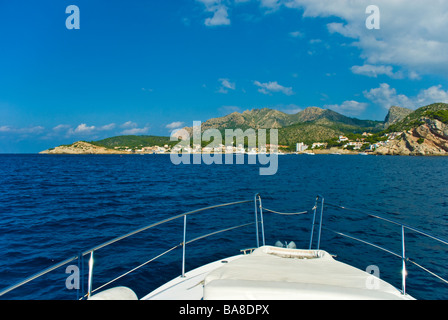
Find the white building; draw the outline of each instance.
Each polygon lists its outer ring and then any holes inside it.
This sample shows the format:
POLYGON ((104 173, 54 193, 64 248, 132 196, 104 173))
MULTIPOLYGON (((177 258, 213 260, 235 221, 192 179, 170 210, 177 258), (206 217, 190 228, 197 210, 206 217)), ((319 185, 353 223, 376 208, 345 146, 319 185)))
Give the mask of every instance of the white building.
POLYGON ((158 150, 157 148, 156 153, 165 153, 167 151, 166 148, 162 147, 158 147, 158 150))
POLYGON ((304 144, 303 142, 299 142, 301 143, 297 143, 296 146, 296 152, 303 152, 308 149, 309 146, 304 144))
POLYGON ((313 143, 312 148, 313 149, 322 147, 326 147, 327 145, 327 143, 313 143))
POLYGON ((364 143, 362 142, 354 142, 352 141, 347 144, 343 146, 345 147, 343 148, 347 148, 349 146, 353 146, 354 151, 355 150, 360 150, 364 143))

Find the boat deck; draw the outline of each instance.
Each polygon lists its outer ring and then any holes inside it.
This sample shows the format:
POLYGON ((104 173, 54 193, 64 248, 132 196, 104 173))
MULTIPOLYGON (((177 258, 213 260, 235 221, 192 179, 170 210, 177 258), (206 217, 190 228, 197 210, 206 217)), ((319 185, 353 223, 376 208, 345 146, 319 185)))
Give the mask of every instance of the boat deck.
POLYGON ((388 283, 376 278, 366 272, 335 260, 327 252, 320 250, 308 250, 288 249, 265 246, 257 249, 249 255, 240 255, 217 261, 203 266, 186 273, 184 277, 176 278, 147 295, 141 300, 292 300, 342 300, 346 299, 355 300, 409 300, 414 299, 408 295, 402 295, 400 291, 388 283))
POLYGON ((199 300, 203 299, 203 284, 206 276, 211 272, 221 267, 225 264, 242 257, 242 255, 235 256, 213 262, 200 267, 185 273, 185 277, 180 276, 170 281, 143 297, 141 300, 199 300))

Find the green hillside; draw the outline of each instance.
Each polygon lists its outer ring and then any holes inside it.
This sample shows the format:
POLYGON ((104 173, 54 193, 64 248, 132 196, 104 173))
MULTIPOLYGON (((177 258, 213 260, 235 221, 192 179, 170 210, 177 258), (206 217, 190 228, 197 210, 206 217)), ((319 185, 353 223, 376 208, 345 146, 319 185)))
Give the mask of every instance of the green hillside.
MULTIPOLYGON (((310 107, 295 114, 287 114, 280 111, 267 108, 248 110, 241 113, 237 112, 218 118, 213 118, 208 120, 202 124, 202 131, 212 128, 217 129, 222 133, 223 137, 225 129, 242 129, 243 131, 250 128, 257 129, 270 129, 274 128, 279 130, 279 144, 284 145, 293 146, 298 142, 303 142, 309 144, 315 142, 324 142, 344 134, 360 134, 364 132, 378 132, 384 129, 384 122, 351 118, 330 110, 316 107, 310 107)), ((189 131, 192 132, 192 128, 188 128, 189 131)))
POLYGON ((162 146, 166 144, 169 145, 174 145, 177 143, 170 141, 170 137, 154 136, 145 136, 128 135, 124 136, 118 136, 96 141, 89 142, 95 145, 101 146, 112 149, 115 147, 123 147, 125 146, 129 148, 133 148, 146 147, 157 145, 162 146))
POLYGON ((303 142, 306 144, 311 144, 315 142, 327 142, 341 135, 351 135, 356 134, 360 135, 364 132, 377 133, 382 131, 382 127, 376 122, 372 121, 373 126, 360 126, 348 124, 341 122, 337 122, 326 119, 319 119, 319 120, 296 124, 283 128, 279 129, 279 144, 293 146, 298 142, 303 142))

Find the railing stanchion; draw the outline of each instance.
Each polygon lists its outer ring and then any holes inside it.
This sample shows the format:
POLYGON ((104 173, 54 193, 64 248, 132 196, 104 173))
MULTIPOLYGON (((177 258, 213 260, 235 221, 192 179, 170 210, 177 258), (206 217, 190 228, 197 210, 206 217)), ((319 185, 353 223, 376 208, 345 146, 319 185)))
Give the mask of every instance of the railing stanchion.
POLYGON ((91 251, 89 262, 89 269, 88 286, 88 290, 87 297, 89 297, 91 296, 92 288, 92 280, 93 274, 94 256, 94 251, 91 251))
POLYGON ((319 197, 316 197, 315 205, 313 209, 313 218, 311 232, 310 241, 309 250, 313 249, 312 248, 313 238, 314 232, 314 228, 316 216, 317 205, 319 197))
POLYGON ((256 235, 256 239, 257 249, 259 246, 259 238, 258 221, 258 215, 257 202, 257 198, 258 194, 255 194, 254 198, 255 216, 256 235))
POLYGON ((321 197, 321 212, 320 219, 319 234, 318 241, 317 250, 320 250, 321 232, 322 232, 323 215, 324 205, 324 199, 325 198, 321 197))
POLYGON ((261 224, 262 238, 263 246, 265 246, 265 240, 264 225, 263 214, 262 205, 262 201, 260 195, 258 195, 259 206, 260 210, 260 220, 261 224))
POLYGON ((405 230, 403 225, 401 226, 402 232, 402 291, 403 295, 406 295, 406 272, 407 274, 406 267, 406 263, 405 244, 405 230))
POLYGON ((184 279, 185 275, 185 258, 186 240, 186 229, 187 217, 188 216, 184 215, 184 224, 183 235, 182 252, 182 276, 184 279))

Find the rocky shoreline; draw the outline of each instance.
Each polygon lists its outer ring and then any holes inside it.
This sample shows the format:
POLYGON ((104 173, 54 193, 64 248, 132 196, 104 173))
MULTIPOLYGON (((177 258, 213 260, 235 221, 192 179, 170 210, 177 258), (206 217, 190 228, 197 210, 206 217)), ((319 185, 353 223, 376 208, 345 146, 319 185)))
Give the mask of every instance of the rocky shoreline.
MULTIPOLYGON (((355 155, 362 154, 367 155, 384 155, 407 156, 447 156, 448 152, 434 146, 433 142, 418 144, 418 138, 409 133, 406 133, 402 140, 396 141, 389 146, 381 147, 377 150, 373 152, 361 152, 337 148, 333 148, 300 153, 301 154, 311 153, 321 155, 355 155), (410 145, 413 150, 408 149, 410 145)), ((133 152, 110 149, 98 146, 85 142, 80 141, 68 146, 61 146, 39 152, 39 154, 60 155, 105 155, 110 154, 121 155, 146 154, 142 152, 135 153, 133 152)), ((296 153, 284 153, 287 154, 298 154, 296 153)), ((169 153, 159 153, 162 154, 170 154, 169 153)))
POLYGON ((384 155, 399 155, 422 156, 443 156, 448 155, 448 126, 440 121, 434 119, 424 118, 422 120, 423 124, 402 134, 400 139, 393 140, 388 145, 380 147, 373 154, 384 155))

